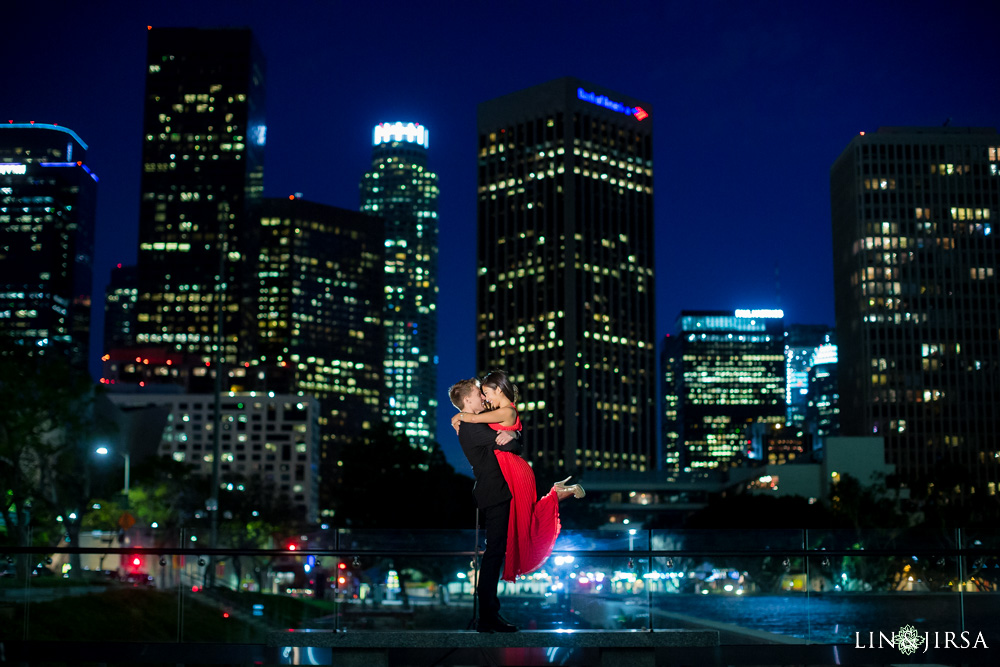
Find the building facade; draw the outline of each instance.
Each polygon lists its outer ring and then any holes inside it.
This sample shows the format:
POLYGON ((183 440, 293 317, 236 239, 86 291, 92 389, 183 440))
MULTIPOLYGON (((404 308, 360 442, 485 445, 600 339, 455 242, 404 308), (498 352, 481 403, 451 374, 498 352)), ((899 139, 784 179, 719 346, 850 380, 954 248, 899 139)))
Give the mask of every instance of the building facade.
MULTIPOLYGON (((253 479, 274 490, 275 495, 285 495, 304 521, 315 523, 318 519, 319 406, 315 399, 296 395, 256 392, 230 393, 223 395, 221 403, 220 479, 225 483, 253 479)), ((107 394, 114 404, 124 410, 158 407, 167 410, 166 421, 157 453, 194 466, 196 474, 211 478, 213 461, 213 426, 215 415, 215 395, 208 394, 156 393, 152 391, 107 394)))
POLYGON ((855 136, 830 169, 836 317, 840 377, 841 433, 846 436, 884 436, 887 463, 894 465, 903 483, 926 483, 936 469, 950 465, 969 471, 962 493, 994 492, 1000 480, 1000 414, 996 409, 1000 395, 1000 292, 997 272, 1000 265, 1000 245, 993 231, 1000 208, 1000 139, 994 128, 884 128, 855 136))
POLYGON ((786 333, 785 347, 786 361, 786 425, 797 429, 802 427, 806 418, 809 390, 809 374, 819 347, 831 342, 832 328, 826 325, 812 325, 790 324, 786 333))
MULTIPOLYGON (((384 263, 385 240, 383 219, 292 197, 284 199, 264 199, 260 207, 260 248, 258 274, 258 352, 249 370, 272 374, 284 370, 283 384, 292 394, 313 396, 319 400, 321 440, 320 467, 324 494, 334 491, 338 473, 338 447, 366 441, 372 428, 381 421, 386 333, 382 326, 385 300, 384 263)), ((324 495, 322 506, 329 507, 330 499, 324 495)))
POLYGON ((135 335, 137 288, 137 267, 118 264, 111 272, 110 280, 105 290, 104 333, 103 352, 108 354, 111 350, 124 348, 134 345, 135 335))
POLYGON ((680 363, 684 348, 681 336, 666 333, 661 352, 660 366, 661 378, 661 441, 658 456, 659 467, 671 473, 675 473, 681 470, 683 443, 681 436, 680 405, 682 385, 679 381, 683 376, 683 365, 680 363))
POLYGON ((437 321, 438 199, 438 176, 428 169, 429 130, 418 123, 380 123, 373 132, 372 168, 364 174, 360 187, 362 212, 385 220, 384 277, 385 309, 383 319, 385 334, 384 377, 385 388, 383 410, 391 427, 408 437, 412 446, 427 450, 435 436, 437 407, 436 388, 438 358, 436 348, 437 321))
POLYGON ((571 471, 601 469, 642 471, 654 466, 656 443, 654 303, 652 105, 574 78, 562 78, 480 104, 478 111, 477 366, 481 372, 504 368, 520 388, 520 414, 530 432, 529 459, 534 465, 571 471))
POLYGON ((833 343, 827 343, 817 348, 808 377, 808 398, 806 412, 806 427, 814 434, 816 447, 822 447, 828 437, 840 435, 840 400, 838 362, 838 346, 833 343))
POLYGON ((212 358, 218 344, 220 358, 231 362, 248 355, 254 343, 253 277, 256 247, 249 211, 262 192, 263 154, 267 131, 264 122, 264 61, 249 29, 154 28, 149 30, 143 124, 141 195, 139 230, 136 344, 163 346, 212 358))
POLYGON ((86 164, 87 145, 70 129, 51 124, 33 123, 8 123, 0 126, 0 332, 11 336, 15 344, 29 348, 34 354, 61 354, 75 367, 86 368, 88 364, 97 182, 98 178, 86 164))
POLYGON ((682 311, 677 320, 676 334, 670 338, 664 358, 665 395, 665 401, 673 401, 675 418, 664 425, 664 431, 674 436, 664 442, 664 461, 678 461, 675 465, 683 471, 696 472, 700 469, 728 469, 753 456, 751 428, 755 425, 783 425, 786 417, 785 390, 786 379, 783 313, 779 310, 738 310, 734 311, 682 311))

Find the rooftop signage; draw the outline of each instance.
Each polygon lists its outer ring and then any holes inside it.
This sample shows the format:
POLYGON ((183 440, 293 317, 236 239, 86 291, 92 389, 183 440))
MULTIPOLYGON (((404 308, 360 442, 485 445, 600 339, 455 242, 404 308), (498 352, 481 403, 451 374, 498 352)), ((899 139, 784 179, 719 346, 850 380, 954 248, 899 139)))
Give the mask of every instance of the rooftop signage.
POLYGON ((735 312, 735 317, 740 318, 780 319, 784 317, 783 311, 779 309, 737 309, 735 312))
POLYGON ((393 123, 381 123, 374 128, 373 145, 377 146, 383 143, 398 141, 413 143, 428 147, 429 130, 417 123, 408 123, 397 122, 393 123))
POLYGON ((640 107, 631 107, 619 102, 612 100, 606 96, 591 92, 586 91, 581 87, 577 87, 577 94, 578 99, 603 107, 607 109, 628 115, 634 116, 637 120, 642 121, 650 115, 640 107))

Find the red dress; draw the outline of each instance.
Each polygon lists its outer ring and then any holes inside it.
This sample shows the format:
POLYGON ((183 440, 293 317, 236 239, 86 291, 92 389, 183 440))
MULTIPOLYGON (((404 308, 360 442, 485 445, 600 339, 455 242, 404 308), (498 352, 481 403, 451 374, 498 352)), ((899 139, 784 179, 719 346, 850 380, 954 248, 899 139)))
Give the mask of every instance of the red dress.
MULTIPOLYGON (((554 489, 538 500, 533 469, 519 455, 495 449, 498 462, 512 495, 507 544, 502 578, 513 583, 518 575, 527 574, 538 569, 550 555, 561 528, 558 509, 558 498, 554 489)), ((498 431, 513 431, 522 429, 518 416, 515 426, 505 427, 495 424, 488 424, 492 429, 498 431)))

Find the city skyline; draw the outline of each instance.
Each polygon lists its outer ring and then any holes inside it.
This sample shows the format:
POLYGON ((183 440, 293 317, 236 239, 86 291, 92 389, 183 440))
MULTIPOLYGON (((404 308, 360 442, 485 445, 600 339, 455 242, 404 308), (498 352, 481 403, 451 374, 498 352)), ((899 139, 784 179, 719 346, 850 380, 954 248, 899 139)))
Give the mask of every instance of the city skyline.
MULTIPOLYGON (((931 125, 996 126, 997 93, 989 88, 989 15, 968 5, 947 13, 923 12, 936 4, 912 5, 906 16, 866 4, 864 12, 787 7, 766 15, 714 3, 693 16, 669 7, 638 5, 618 12, 619 22, 610 29, 583 10, 570 17, 556 7, 531 8, 532 22, 509 37, 469 15, 428 15, 390 26, 378 49, 362 36, 375 15, 361 8, 303 8, 298 12, 228 2, 206 8, 192 3, 169 12, 112 5, 89 11, 73 6, 45 24, 54 41, 79 44, 96 76, 80 77, 57 48, 33 57, 33 67, 12 70, 4 120, 54 122, 74 129, 91 147, 87 159, 100 176, 95 294, 100 294, 114 264, 133 264, 137 245, 137 198, 139 194, 142 82, 147 25, 251 25, 268 60, 269 98, 265 195, 279 197, 301 191, 310 199, 351 209, 357 205, 357 180, 368 165, 370 126, 386 118, 414 118, 436 133, 432 168, 441 175, 441 317, 439 396, 454 379, 474 373, 474 307, 474 251, 460 242, 475 216, 475 107, 483 101, 571 73, 650 100, 658 111, 656 217, 657 341, 683 308, 782 307, 791 322, 833 324, 829 207, 829 168, 852 136, 885 125, 931 125), (506 69, 453 57, 490 40, 514 40, 506 69), (961 47, 931 51, 918 36, 930 34, 961 47), (417 39, 416 34, 433 30, 452 39, 417 39), (592 49, 593 39, 629 49, 592 49), (334 25, 339 39, 316 46, 334 25), (418 64, 404 58, 413 51, 420 56, 418 64)), ((439 428, 438 437, 452 463, 464 463, 451 435, 439 428)), ((31 45, 25 29, 3 47, 11 59, 31 45)), ((14 25, 35 26, 42 20, 20 6, 10 16, 14 25)))

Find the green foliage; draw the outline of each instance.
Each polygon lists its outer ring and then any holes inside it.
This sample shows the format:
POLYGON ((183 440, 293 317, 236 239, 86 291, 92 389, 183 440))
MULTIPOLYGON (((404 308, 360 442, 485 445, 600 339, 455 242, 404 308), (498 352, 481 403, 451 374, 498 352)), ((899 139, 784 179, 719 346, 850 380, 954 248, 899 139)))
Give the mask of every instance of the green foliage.
POLYGON ((845 474, 840 476, 839 481, 830 489, 830 511, 839 519, 841 524, 858 530, 869 529, 893 529, 898 530, 906 527, 909 523, 891 494, 887 490, 883 480, 864 486, 856 477, 845 474))
POLYGON ((474 528, 475 506, 472 497, 472 480, 456 473, 440 454, 436 442, 428 452, 412 447, 406 439, 381 427, 372 434, 370 442, 348 445, 341 451, 342 481, 333 494, 336 499, 336 523, 358 528, 474 528))
POLYGON ((981 534, 993 535, 1000 520, 1000 495, 990 495, 985 487, 980 487, 974 492, 970 491, 968 468, 951 462, 936 465, 932 473, 912 485, 913 492, 912 505, 919 519, 918 526, 927 536, 944 536, 951 539, 956 528, 964 528, 971 535, 981 534))
POLYGON ((30 356, 23 350, 4 337, 0 342, 0 490, 0 513, 6 529, 0 536, 0 543, 24 545, 63 543, 63 538, 68 536, 70 546, 75 546, 80 523, 68 519, 70 513, 82 518, 89 509, 90 481, 88 459, 93 442, 110 432, 96 423, 93 417, 95 390, 86 374, 71 367, 59 357, 30 356), (67 519, 61 524, 56 520, 59 515, 67 519))

